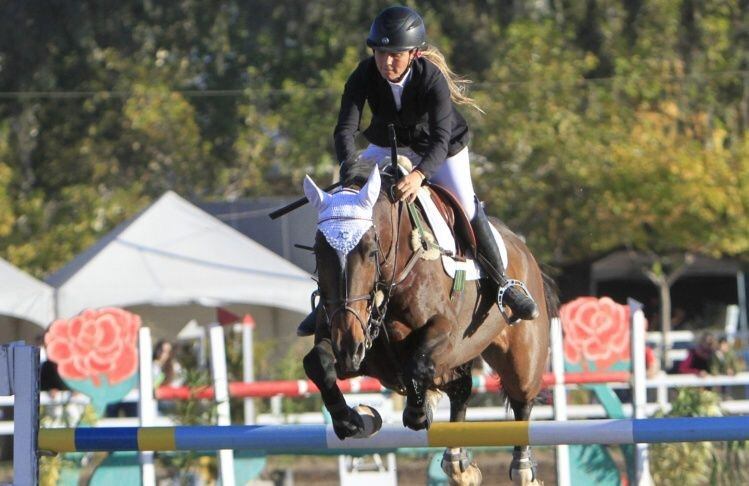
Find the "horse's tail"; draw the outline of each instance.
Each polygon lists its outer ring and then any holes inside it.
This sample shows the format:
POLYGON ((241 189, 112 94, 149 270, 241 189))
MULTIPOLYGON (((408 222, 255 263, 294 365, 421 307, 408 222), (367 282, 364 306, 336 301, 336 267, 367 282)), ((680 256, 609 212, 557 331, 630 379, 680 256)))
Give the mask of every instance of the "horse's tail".
POLYGON ((548 318, 551 319, 559 316, 559 306, 560 302, 559 295, 559 288, 553 278, 546 273, 542 271, 543 286, 548 318))

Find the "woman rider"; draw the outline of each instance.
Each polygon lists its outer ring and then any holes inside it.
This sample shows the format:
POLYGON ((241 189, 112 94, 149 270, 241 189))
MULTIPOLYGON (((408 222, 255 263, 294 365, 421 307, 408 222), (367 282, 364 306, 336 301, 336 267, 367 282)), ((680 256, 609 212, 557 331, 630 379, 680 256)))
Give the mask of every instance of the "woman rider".
MULTIPOLYGON (((338 120, 334 133, 336 154, 344 173, 347 161, 355 160, 357 153, 355 142, 365 101, 369 104, 372 114, 371 125, 362 132, 370 144, 360 156, 366 159, 380 160, 389 155, 388 124, 394 123, 400 153, 415 162, 415 169, 398 182, 395 195, 404 201, 413 202, 421 185, 427 180, 445 187, 456 196, 470 220, 476 236, 482 263, 493 267, 487 271, 497 285, 497 290, 505 286, 503 303, 510 307, 514 318, 529 320, 538 316, 538 309, 532 298, 513 281, 508 281, 504 274, 505 269, 487 217, 475 196, 470 173, 468 143, 470 137, 467 123, 457 109, 455 104, 468 104, 478 108, 473 101, 461 92, 456 77, 449 68, 440 52, 427 44, 424 22, 418 13, 408 7, 394 6, 382 11, 373 21, 366 43, 373 51, 373 56, 361 62, 348 79, 342 97, 338 120)), ((310 335, 314 333, 316 319, 313 313, 299 325, 298 335, 310 335)))

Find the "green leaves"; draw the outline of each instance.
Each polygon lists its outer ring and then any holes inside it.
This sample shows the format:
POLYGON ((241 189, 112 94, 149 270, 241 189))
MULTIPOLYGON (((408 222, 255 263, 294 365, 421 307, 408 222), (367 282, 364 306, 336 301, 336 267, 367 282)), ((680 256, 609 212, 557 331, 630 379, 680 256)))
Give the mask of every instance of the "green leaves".
POLYGON ((164 85, 147 84, 134 84, 132 94, 126 101, 123 108, 126 124, 132 131, 133 142, 132 147, 144 168, 140 180, 145 183, 150 194, 156 194, 172 189, 189 197, 209 193, 211 180, 212 167, 204 161, 208 159, 208 143, 203 141, 196 121, 196 113, 194 107, 179 93, 170 90, 164 85))
POLYGON ((596 12, 564 11, 570 21, 558 24, 559 17, 530 23, 519 19, 508 26, 499 43, 501 53, 477 95, 488 116, 474 120, 473 151, 487 159, 476 182, 480 194, 493 202, 493 210, 512 227, 527 236, 530 244, 546 261, 570 262, 622 246, 659 253, 690 251, 716 255, 745 255, 749 249, 746 239, 749 229, 746 199, 746 125, 736 124, 731 109, 722 102, 729 97, 727 79, 738 79, 725 73, 713 76, 709 71, 715 58, 736 58, 722 39, 732 30, 725 8, 700 8, 698 23, 692 27, 717 40, 713 45, 690 44, 688 59, 684 57, 684 46, 673 41, 684 26, 680 21, 681 11, 671 2, 651 2, 628 18, 619 2, 601 2, 596 12), (587 79, 588 74, 607 61, 613 62, 615 75, 607 79, 587 79))
MULTIPOLYGON (((0 255, 38 275, 48 273, 169 188, 189 198, 220 199, 296 193, 306 172, 321 180, 335 178, 332 134, 343 84, 360 59, 369 54, 363 43, 372 18, 386 3, 360 2, 224 1, 213 4, 188 0, 173 4, 122 1, 103 10, 86 4, 68 4, 43 15, 22 4, 0 20, 0 121, 0 255)), ((464 109, 472 128, 472 166, 477 193, 512 228, 525 235, 540 260, 559 264, 581 259, 624 245, 658 253, 685 251, 744 257, 749 251, 749 91, 746 77, 749 43, 743 30, 749 9, 724 0, 627 2, 599 0, 592 2, 422 2, 415 6, 425 17, 429 38, 444 51, 455 71, 475 81, 472 93, 487 115, 464 109)))

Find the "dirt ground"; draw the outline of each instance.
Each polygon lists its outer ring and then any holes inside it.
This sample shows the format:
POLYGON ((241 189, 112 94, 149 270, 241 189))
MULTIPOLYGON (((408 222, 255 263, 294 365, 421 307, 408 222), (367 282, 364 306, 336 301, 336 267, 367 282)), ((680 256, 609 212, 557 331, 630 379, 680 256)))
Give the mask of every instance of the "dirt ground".
MULTIPOLYGON (((325 486, 339 485, 338 470, 338 457, 329 457, 302 456, 293 458, 283 457, 270 457, 262 479, 270 480, 279 475, 273 471, 290 470, 294 485, 325 486)), ((511 460, 511 449, 492 451, 481 451, 474 454, 474 460, 482 471, 484 486, 507 485, 512 484, 508 476, 509 464, 511 460)), ((427 456, 423 455, 417 456, 397 455, 398 484, 408 486, 426 484, 428 466, 432 455, 427 456)), ((554 449, 550 447, 534 447, 534 455, 538 465, 538 478, 549 486, 556 484, 556 475, 554 449)), ((441 455, 440 451, 434 451, 441 455)))

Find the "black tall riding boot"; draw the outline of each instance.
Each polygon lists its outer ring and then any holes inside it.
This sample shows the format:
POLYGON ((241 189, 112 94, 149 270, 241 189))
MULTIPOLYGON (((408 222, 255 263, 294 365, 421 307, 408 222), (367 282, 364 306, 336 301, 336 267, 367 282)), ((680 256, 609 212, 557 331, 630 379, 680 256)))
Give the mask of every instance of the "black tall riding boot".
POLYGON ((299 325, 296 332, 298 336, 302 337, 314 335, 316 330, 317 314, 319 307, 319 303, 312 312, 307 316, 303 320, 299 325))
POLYGON ((477 241, 479 255, 478 259, 484 269, 498 286, 498 295, 497 300, 500 310, 504 313, 502 306, 507 305, 513 313, 509 318, 510 323, 520 320, 532 320, 539 316, 539 309, 522 282, 508 279, 505 275, 505 270, 497 243, 492 232, 489 221, 480 202, 476 199, 476 214, 471 222, 477 241))

